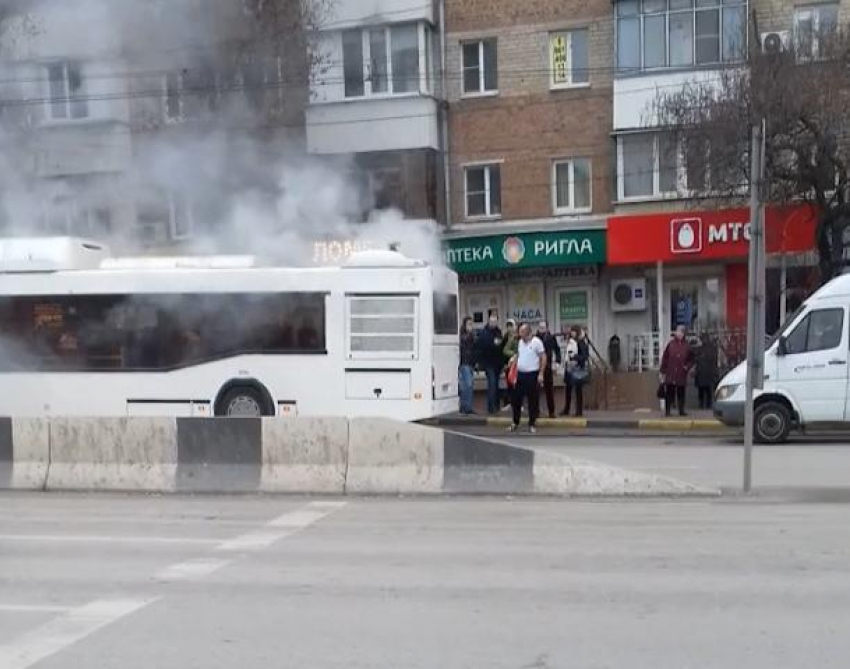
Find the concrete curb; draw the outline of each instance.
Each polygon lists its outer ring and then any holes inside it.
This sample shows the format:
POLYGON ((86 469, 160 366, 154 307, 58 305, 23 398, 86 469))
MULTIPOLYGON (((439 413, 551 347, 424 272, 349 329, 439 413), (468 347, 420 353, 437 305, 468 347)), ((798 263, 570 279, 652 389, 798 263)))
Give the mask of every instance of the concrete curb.
MULTIPOLYGON (((564 429, 581 431, 602 429, 606 430, 617 429, 629 431, 674 431, 678 432, 701 431, 733 432, 733 429, 714 419, 660 418, 626 420, 574 418, 539 418, 538 427, 542 429, 564 429)), ((462 427, 508 427, 512 420, 508 417, 500 416, 466 418, 462 417, 446 417, 423 422, 425 424, 437 427, 457 428, 462 427)))
POLYGON ((308 418, 279 419, 105 418, 0 419, 0 489, 234 493, 404 494, 417 495, 452 494, 500 494, 582 496, 715 496, 719 491, 696 487, 688 483, 594 463, 576 462, 561 454, 541 452, 459 432, 382 419, 308 418))

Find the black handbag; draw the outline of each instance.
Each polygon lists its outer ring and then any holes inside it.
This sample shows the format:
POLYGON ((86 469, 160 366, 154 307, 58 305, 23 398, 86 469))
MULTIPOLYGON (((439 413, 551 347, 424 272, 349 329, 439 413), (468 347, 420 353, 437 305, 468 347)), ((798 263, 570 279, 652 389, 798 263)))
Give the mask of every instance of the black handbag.
POLYGON ((660 399, 665 399, 666 397, 666 389, 665 384, 661 383, 660 382, 657 391, 657 398, 660 399))

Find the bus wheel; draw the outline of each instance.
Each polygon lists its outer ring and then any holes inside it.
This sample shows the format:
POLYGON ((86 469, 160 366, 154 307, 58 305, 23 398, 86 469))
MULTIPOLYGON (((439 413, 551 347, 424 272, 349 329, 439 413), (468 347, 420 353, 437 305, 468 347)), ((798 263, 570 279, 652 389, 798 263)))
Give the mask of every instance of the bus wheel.
POLYGON ((263 409, 265 402, 260 393, 256 390, 250 387, 244 386, 238 386, 230 389, 222 399, 221 404, 223 415, 229 417, 262 417, 265 413, 263 409))
POLYGON ((783 403, 774 401, 766 401, 755 408, 754 417, 754 438, 757 443, 768 444, 779 444, 785 442, 791 429, 791 414, 789 410, 783 403))

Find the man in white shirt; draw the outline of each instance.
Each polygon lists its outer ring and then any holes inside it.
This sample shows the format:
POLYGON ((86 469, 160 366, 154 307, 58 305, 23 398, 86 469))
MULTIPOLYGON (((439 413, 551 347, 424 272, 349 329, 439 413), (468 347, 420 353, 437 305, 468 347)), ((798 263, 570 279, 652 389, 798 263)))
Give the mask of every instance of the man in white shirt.
POLYGON ((513 421, 509 431, 516 431, 520 424, 523 401, 527 398, 528 402, 529 424, 529 432, 536 433, 536 423, 539 412, 539 387, 543 382, 547 362, 544 344, 538 337, 532 335, 530 325, 522 324, 519 330, 520 338, 516 360, 518 374, 513 396, 513 421))

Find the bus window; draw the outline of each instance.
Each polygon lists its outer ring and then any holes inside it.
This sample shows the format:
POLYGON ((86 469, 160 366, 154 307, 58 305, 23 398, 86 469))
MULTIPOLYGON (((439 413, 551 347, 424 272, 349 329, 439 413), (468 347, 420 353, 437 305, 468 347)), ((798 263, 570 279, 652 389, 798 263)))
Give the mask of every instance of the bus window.
POLYGON ((418 297, 374 296, 348 296, 348 357, 352 359, 363 358, 394 358, 415 359, 418 354, 418 328, 417 324, 418 306, 418 297))
POLYGON ((237 294, 101 296, 21 297, 0 300, 0 369, 18 369, 71 371, 117 369, 135 371, 172 369, 243 354, 326 354, 325 294, 321 293, 272 294, 237 294))
POLYGON ((434 334, 439 335, 457 335, 459 331, 458 300, 457 295, 448 293, 434 293, 433 300, 434 334))

